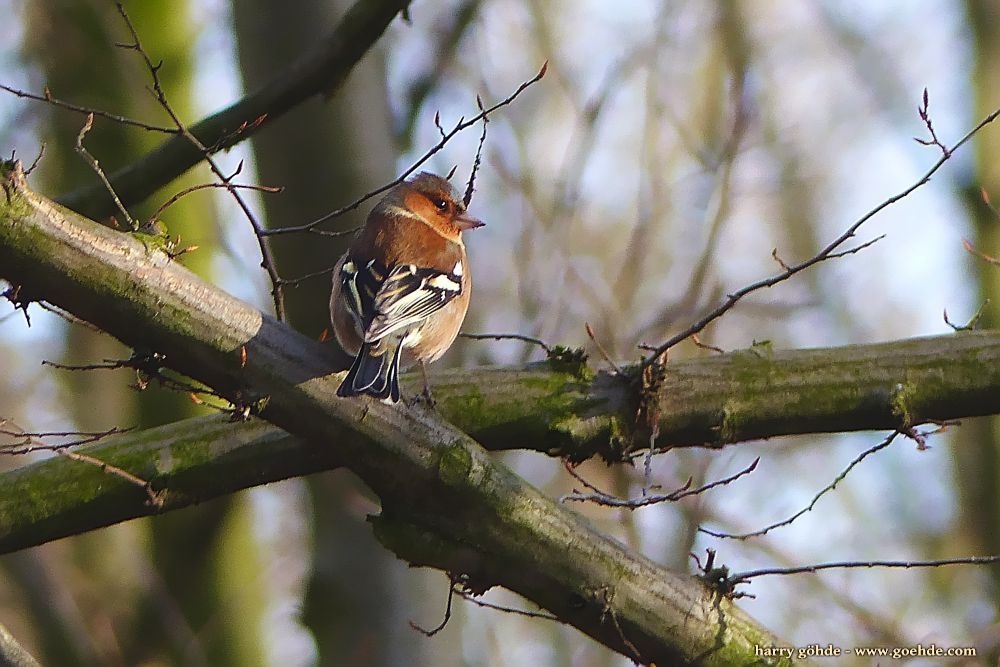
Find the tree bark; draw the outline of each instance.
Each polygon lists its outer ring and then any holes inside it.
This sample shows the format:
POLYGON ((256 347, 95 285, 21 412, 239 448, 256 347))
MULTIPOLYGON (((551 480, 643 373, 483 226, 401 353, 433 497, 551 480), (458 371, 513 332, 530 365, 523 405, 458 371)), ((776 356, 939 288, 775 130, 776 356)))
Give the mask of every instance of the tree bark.
POLYGON ((195 277, 178 263, 136 239, 86 220, 29 191, 18 166, 7 162, 0 177, 5 196, 0 197, 0 273, 20 290, 21 299, 45 299, 97 325, 126 343, 166 354, 164 365, 204 383, 348 467, 366 482, 382 500, 382 513, 373 519, 379 540, 407 561, 461 575, 466 586, 477 592, 498 584, 521 594, 612 649, 643 662, 729 665, 755 660, 754 646, 773 645, 777 640, 698 578, 668 571, 597 532, 579 516, 552 501, 489 456, 477 443, 431 410, 336 398, 337 375, 325 348, 195 277))

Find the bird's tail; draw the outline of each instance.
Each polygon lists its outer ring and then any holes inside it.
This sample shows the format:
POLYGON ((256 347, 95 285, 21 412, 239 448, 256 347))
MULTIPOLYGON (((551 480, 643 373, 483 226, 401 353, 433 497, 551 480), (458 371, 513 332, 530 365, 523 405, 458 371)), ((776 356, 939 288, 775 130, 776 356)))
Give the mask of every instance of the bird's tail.
POLYGON ((379 341, 372 343, 363 343, 345 379, 337 390, 337 396, 346 397, 367 394, 390 403, 398 402, 401 394, 398 381, 400 357, 402 348, 402 339, 396 345, 394 352, 390 356, 388 348, 379 341))

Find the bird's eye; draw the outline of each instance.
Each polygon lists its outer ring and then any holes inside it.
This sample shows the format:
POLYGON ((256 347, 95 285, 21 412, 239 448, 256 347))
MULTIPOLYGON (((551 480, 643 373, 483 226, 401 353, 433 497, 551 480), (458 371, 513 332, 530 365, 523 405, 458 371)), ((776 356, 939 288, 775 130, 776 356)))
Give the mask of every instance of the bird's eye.
POLYGON ((432 202, 439 212, 443 212, 447 211, 448 207, 448 202, 441 198, 432 198, 432 202))

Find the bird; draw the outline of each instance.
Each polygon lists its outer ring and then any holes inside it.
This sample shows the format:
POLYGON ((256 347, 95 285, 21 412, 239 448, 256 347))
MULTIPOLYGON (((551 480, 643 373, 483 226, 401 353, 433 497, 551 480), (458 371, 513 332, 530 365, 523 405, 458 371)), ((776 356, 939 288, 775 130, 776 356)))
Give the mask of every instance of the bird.
POLYGON ((484 226, 482 221, 470 215, 448 179, 423 171, 391 188, 371 211, 365 223, 333 270, 330 310, 333 331, 340 346, 355 358, 337 393, 341 398, 367 394, 390 404, 400 401, 399 370, 419 361, 424 379, 424 397, 433 405, 425 366, 441 357, 454 342, 468 309, 472 284, 462 232, 484 226))

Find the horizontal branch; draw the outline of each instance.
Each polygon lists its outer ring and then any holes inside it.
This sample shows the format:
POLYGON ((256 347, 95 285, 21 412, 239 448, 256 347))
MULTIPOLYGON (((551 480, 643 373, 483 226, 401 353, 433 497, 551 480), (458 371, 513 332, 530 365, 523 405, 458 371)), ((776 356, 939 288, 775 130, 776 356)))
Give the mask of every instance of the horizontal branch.
MULTIPOLYGON (((999 411, 1000 332, 965 333, 863 346, 778 352, 763 358, 754 356, 751 364, 765 364, 760 373, 746 372, 744 352, 671 363, 662 395, 661 442, 723 444, 727 438, 770 437, 789 433, 899 428, 907 411, 913 421, 940 421, 999 411), (738 421, 731 405, 741 405, 738 421)), ((259 419, 233 422, 229 414, 189 419, 145 432, 114 437, 80 450, 151 482, 163 502, 158 508, 150 505, 146 491, 126 482, 112 483, 100 469, 59 457, 0 474, 0 554, 126 520, 182 507, 237 490, 339 467, 332 451, 318 449, 259 419), (53 499, 43 491, 54 488, 68 489, 60 498, 53 499)), ((607 430, 626 413, 612 411, 613 406, 627 404, 626 389, 602 374, 589 381, 545 362, 518 368, 486 367, 431 375, 440 413, 490 450, 520 448, 577 458, 601 451, 611 454, 607 430)), ((410 387, 416 392, 420 379, 410 376, 410 387)))
POLYGON ((0 179, 6 197, 0 197, 0 274, 20 288, 19 299, 45 299, 111 333, 127 344, 165 354, 163 364, 206 384, 342 463, 367 483, 382 500, 382 513, 374 520, 378 539, 407 561, 460 574, 474 591, 500 584, 528 598, 609 647, 642 662, 732 664, 753 660, 753 647, 777 642, 728 600, 719 597, 694 576, 670 572, 595 531, 585 520, 551 500, 492 458, 476 442, 429 410, 360 399, 338 399, 335 394, 340 377, 324 347, 203 281, 163 254, 138 240, 62 209, 26 188, 19 165, 4 162, 0 179))
MULTIPOLYGON (((381 35, 395 16, 410 4, 410 0, 358 0, 347 12, 332 33, 315 48, 284 70, 272 81, 228 107, 192 125, 188 129, 204 145, 214 150, 226 149, 248 138, 260 129, 314 95, 331 94, 343 83, 353 68, 381 35)), ((167 139, 157 148, 135 163, 121 169, 110 176, 111 183, 120 199, 128 205, 141 201, 202 160, 204 156, 187 138, 178 134, 167 139)), ((102 184, 97 183, 59 197, 60 203, 93 218, 100 219, 115 213, 114 204, 102 184)))
MULTIPOLYGON (((703 358, 672 361, 666 365, 664 378, 651 401, 658 417, 659 446, 722 446, 747 440, 797 434, 901 428, 967 417, 1000 414, 1000 331, 981 331, 843 347, 772 351, 756 348, 703 358)), ((624 451, 647 443, 634 431, 638 389, 621 377, 605 372, 592 373, 586 366, 546 362, 519 368, 484 368, 438 372, 431 379, 442 414, 489 449, 528 448, 581 461, 596 454, 618 461, 624 451)))

